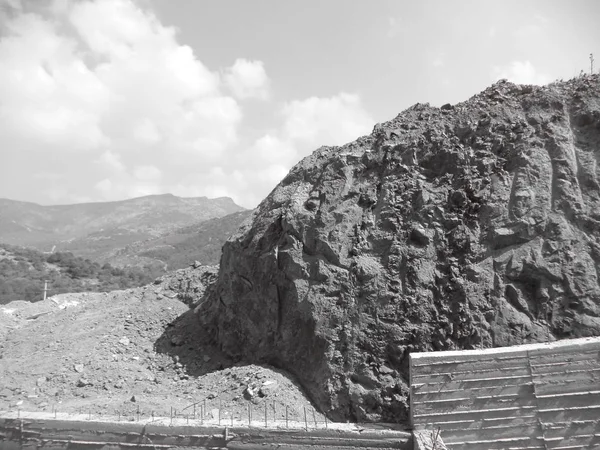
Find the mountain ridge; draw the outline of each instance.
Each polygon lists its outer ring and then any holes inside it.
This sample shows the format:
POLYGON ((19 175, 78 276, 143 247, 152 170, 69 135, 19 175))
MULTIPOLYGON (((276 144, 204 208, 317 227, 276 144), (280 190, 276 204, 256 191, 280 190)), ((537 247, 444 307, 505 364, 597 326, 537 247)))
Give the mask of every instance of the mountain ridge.
POLYGON ((205 197, 181 198, 168 193, 110 202, 83 203, 68 205, 46 205, 0 198, 0 241, 8 244, 29 246, 42 251, 50 251, 55 244, 59 250, 72 251, 83 257, 94 257, 115 241, 113 248, 158 236, 185 226, 190 226, 206 220, 245 210, 228 197, 212 199, 205 197), (78 249, 76 239, 84 240, 78 249))

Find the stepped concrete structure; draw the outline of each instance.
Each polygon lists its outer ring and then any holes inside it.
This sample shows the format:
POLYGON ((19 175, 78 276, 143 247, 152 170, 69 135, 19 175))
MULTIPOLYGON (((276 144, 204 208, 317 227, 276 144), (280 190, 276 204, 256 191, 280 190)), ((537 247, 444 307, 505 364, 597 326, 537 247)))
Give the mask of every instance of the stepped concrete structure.
POLYGON ((438 432, 446 447, 453 450, 484 449, 581 449, 600 448, 600 338, 583 338, 548 343, 479 350, 414 353, 410 355, 411 419, 414 430, 438 432))

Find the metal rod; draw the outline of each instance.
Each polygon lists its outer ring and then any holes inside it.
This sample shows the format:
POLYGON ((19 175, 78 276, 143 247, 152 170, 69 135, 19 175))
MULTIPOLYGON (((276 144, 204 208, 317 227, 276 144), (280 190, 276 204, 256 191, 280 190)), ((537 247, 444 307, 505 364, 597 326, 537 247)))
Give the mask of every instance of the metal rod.
POLYGON ((317 423, 316 417, 315 410, 316 409, 312 408, 313 420, 315 424, 315 428, 318 428, 317 423))
POLYGON ((44 287, 43 296, 43 300, 46 300, 47 296, 47 292, 48 290, 47 285, 49 281, 50 280, 44 280, 44 287))
POLYGON ((286 405, 285 417, 286 423, 286 428, 288 428, 288 405, 286 405))
POLYGON ((265 423, 265 427, 269 426, 268 425, 267 416, 268 413, 267 412, 267 402, 265 401, 264 415, 265 423))
POLYGON ((304 411, 304 416, 305 426, 305 430, 308 431, 308 426, 307 417, 306 408, 305 406, 303 407, 304 411))
POLYGON ((222 403, 221 399, 219 399, 219 403, 218 418, 218 424, 221 425, 221 417, 222 403))

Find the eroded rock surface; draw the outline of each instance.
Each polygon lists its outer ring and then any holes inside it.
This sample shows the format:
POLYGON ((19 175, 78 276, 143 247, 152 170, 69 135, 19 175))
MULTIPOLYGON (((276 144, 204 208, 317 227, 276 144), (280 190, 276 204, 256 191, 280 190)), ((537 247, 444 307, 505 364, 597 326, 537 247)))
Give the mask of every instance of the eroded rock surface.
POLYGON ((597 272, 600 267, 600 78, 595 75, 544 87, 521 86, 502 81, 461 104, 436 108, 418 103, 389 122, 377 125, 372 134, 342 147, 322 147, 299 163, 260 205, 251 223, 225 244, 218 281, 198 308, 199 317, 225 352, 240 359, 268 362, 294 373, 318 405, 334 419, 405 421, 408 413, 408 356, 409 352, 498 346, 600 334, 600 289, 597 272))

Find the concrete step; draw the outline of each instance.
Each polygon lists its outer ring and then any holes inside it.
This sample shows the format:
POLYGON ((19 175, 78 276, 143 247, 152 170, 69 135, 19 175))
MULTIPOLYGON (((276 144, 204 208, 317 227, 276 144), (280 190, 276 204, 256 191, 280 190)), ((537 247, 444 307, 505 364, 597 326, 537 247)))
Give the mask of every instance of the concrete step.
POLYGON ((506 440, 534 436, 542 436, 542 431, 539 423, 533 423, 515 427, 477 429, 466 429, 444 430, 441 435, 445 444, 451 443, 467 441, 493 439, 500 440, 506 440))
POLYGON ((555 439, 546 439, 545 441, 548 449, 563 450, 570 449, 600 448, 600 433, 593 435, 582 435, 559 437, 555 439))
POLYGON ((453 390, 448 390, 445 385, 443 390, 435 389, 425 390, 425 387, 413 390, 413 404, 422 403, 442 398, 447 399, 453 399, 464 398, 469 395, 478 398, 493 396, 505 396, 510 395, 525 396, 529 396, 533 395, 533 383, 521 384, 523 385, 494 386, 490 386, 466 389, 462 388, 453 390))
POLYGON ((497 418, 516 417, 515 418, 529 416, 538 409, 534 406, 525 406, 523 407, 511 407, 494 409, 470 410, 447 412, 434 412, 426 413, 416 412, 413 419, 415 425, 422 424, 434 424, 438 422, 459 421, 470 421, 485 420, 497 418))
POLYGON ((556 360, 545 363, 535 363, 531 361, 531 365, 533 373, 559 372, 567 369, 571 370, 589 368, 593 369, 599 367, 599 361, 596 359, 583 358, 575 361, 556 361, 556 360))
POLYGON ((482 367, 478 370, 473 370, 461 372, 443 372, 432 374, 412 374, 411 383, 421 383, 424 379, 428 383, 445 383, 459 380, 463 381, 470 380, 487 380, 510 379, 517 377, 527 377, 531 375, 530 367, 526 366, 517 367, 496 368, 488 370, 486 367, 482 367))
MULTIPOLYGON (((532 395, 528 396, 510 395, 511 396, 493 397, 493 396, 477 398, 447 399, 434 400, 422 403, 413 403, 413 408, 417 408, 419 413, 440 412, 446 412, 451 413, 456 411, 475 410, 481 411, 494 410, 500 408, 525 407, 537 407, 537 401, 532 395)), ((549 402, 552 406, 554 403, 549 402)))
POLYGON ((431 374, 453 372, 466 372, 472 370, 479 370, 483 367, 491 369, 502 369, 510 367, 527 367, 529 363, 526 355, 519 357, 509 356, 511 357, 503 357, 475 359, 463 361, 436 361, 430 364, 420 364, 414 367, 419 369, 414 371, 420 375, 425 374, 431 374))
POLYGON ((595 420, 571 422, 561 422, 543 423, 544 430, 544 434, 547 439, 552 439, 561 438, 565 436, 592 435, 600 433, 600 418, 595 420))
POLYGON ((538 373, 533 371, 532 374, 534 380, 539 380, 541 381, 551 379, 570 381, 572 379, 569 377, 576 377, 582 374, 587 374, 591 379, 595 378, 596 379, 600 379, 600 366, 593 367, 572 367, 566 367, 555 371, 538 373))
POLYGON ((493 437, 485 439, 486 438, 478 438, 470 440, 449 442, 446 442, 446 436, 442 435, 445 444, 448 449, 457 450, 505 450, 509 449, 514 450, 545 450, 546 448, 541 435, 514 437, 500 440, 493 437))
POLYGON ((472 430, 479 431, 489 429, 505 429, 534 426, 539 426, 539 421, 536 415, 532 415, 520 417, 500 418, 494 418, 471 421, 460 420, 440 421, 433 423, 427 425, 429 426, 433 426, 437 429, 441 429, 444 433, 449 432, 453 432, 459 430, 472 430))
POLYGON ((557 408, 542 410, 538 410, 538 416, 543 423, 563 422, 584 421, 597 420, 600 416, 600 405, 589 405, 589 406, 571 409, 557 408))
POLYGON ((558 408, 566 409, 588 407, 592 405, 600 405, 600 391, 591 391, 589 392, 584 392, 559 394, 555 394, 542 396, 538 395, 537 398, 538 408, 542 410, 558 408))
POLYGON ((519 386, 532 382, 530 374, 498 378, 472 379, 467 380, 463 379, 451 380, 444 382, 437 381, 431 382, 427 379, 423 379, 423 381, 419 383, 415 382, 412 387, 413 391, 417 392, 424 391, 445 390, 443 391, 463 390, 463 391, 482 388, 492 388, 500 386, 506 387, 513 386, 519 386))
POLYGON ((535 386, 535 391, 538 396, 573 393, 597 390, 600 384, 599 381, 588 377, 583 373, 580 379, 568 383, 558 382, 556 380, 548 379, 543 382, 536 381, 535 386))

